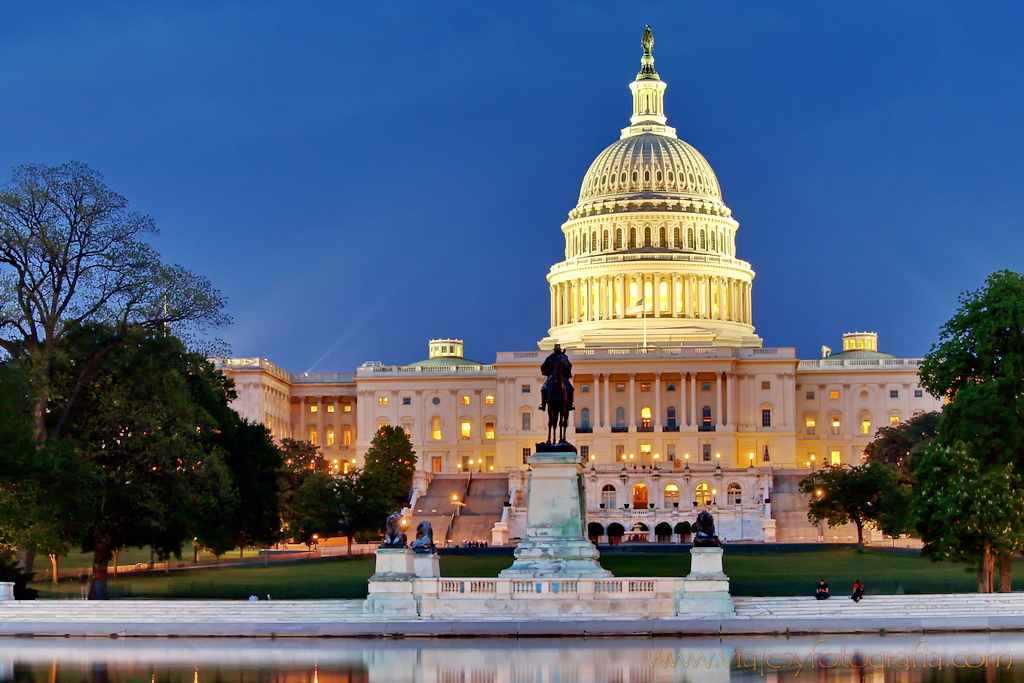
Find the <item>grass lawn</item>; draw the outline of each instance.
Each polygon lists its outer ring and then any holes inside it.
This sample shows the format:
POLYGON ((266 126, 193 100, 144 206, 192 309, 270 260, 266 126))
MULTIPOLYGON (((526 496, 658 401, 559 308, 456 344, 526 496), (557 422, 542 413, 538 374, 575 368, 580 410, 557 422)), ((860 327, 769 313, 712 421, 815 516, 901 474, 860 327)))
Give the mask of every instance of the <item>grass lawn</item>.
MULTIPOLYGON (((730 576, 732 595, 810 595, 818 579, 825 578, 835 595, 843 595, 857 578, 866 584, 870 594, 910 593, 974 592, 975 577, 961 566, 872 549, 865 551, 824 549, 819 551, 731 554, 726 549, 724 571, 730 576)), ((192 598, 244 599, 252 594, 276 599, 361 598, 366 596, 366 582, 374 570, 374 558, 334 558, 266 567, 218 568, 114 578, 110 583, 111 597, 192 598)), ((689 570, 688 554, 617 554, 602 557, 601 564, 618 576, 685 576, 689 570)), ((491 577, 512 563, 512 557, 441 555, 442 577, 491 577)), ((40 580, 34 584, 43 599, 77 597, 81 588, 73 581, 53 585, 40 580)))

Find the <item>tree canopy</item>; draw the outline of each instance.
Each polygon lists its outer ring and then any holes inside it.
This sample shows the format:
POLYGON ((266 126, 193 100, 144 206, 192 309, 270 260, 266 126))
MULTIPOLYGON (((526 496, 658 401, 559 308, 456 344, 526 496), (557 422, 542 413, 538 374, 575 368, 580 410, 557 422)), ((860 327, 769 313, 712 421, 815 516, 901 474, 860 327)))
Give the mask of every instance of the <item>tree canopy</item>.
POLYGON ((893 485, 895 478, 890 469, 869 463, 860 466, 842 465, 826 465, 800 481, 800 491, 809 496, 808 519, 815 524, 825 520, 830 527, 853 523, 857 529, 859 546, 863 546, 863 529, 866 522, 877 520, 881 509, 880 500, 893 485))

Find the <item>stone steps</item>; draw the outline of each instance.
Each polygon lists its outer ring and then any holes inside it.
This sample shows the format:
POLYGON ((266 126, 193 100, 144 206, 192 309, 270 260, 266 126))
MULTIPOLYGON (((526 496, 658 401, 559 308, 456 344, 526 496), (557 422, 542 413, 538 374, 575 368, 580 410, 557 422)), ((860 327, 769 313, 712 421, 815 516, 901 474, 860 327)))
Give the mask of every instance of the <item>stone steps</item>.
POLYGON ((1024 613, 1024 593, 983 595, 978 594, 900 595, 867 596, 859 603, 854 603, 845 596, 836 596, 826 601, 819 601, 810 596, 802 597, 734 597, 737 618, 772 618, 793 617, 830 618, 859 617, 912 618, 919 617, 1016 615, 1024 613))
POLYGON ((362 600, 261 601, 257 602, 242 601, 164 600, 120 600, 98 601, 72 600, 0 601, 0 621, 72 621, 193 622, 281 622, 344 621, 362 617, 362 600))

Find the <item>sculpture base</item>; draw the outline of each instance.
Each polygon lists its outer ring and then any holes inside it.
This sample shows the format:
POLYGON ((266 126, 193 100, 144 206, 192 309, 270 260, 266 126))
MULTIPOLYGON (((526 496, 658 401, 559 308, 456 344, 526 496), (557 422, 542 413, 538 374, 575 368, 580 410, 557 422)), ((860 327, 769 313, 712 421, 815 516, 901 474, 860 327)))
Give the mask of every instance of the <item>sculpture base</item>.
POLYGON ((601 567, 598 561, 599 553, 589 541, 579 540, 544 540, 537 539, 522 541, 514 551, 515 559, 513 565, 499 573, 499 578, 521 578, 540 577, 555 578, 559 577, 574 578, 597 578, 612 577, 611 572, 601 567))
POLYGON ((364 613, 401 616, 418 616, 418 606, 413 593, 413 581, 416 577, 414 554, 409 548, 381 548, 376 551, 376 571, 368 582, 368 595, 363 607, 364 613))
POLYGON ((683 594, 677 602, 678 615, 691 615, 705 617, 715 615, 730 615, 736 613, 729 590, 729 579, 723 570, 723 549, 719 547, 695 547, 690 550, 691 558, 691 570, 685 581, 683 594))
POLYGON ((413 560, 414 571, 417 578, 436 578, 440 577, 439 564, 439 555, 435 552, 429 553, 416 553, 413 560))

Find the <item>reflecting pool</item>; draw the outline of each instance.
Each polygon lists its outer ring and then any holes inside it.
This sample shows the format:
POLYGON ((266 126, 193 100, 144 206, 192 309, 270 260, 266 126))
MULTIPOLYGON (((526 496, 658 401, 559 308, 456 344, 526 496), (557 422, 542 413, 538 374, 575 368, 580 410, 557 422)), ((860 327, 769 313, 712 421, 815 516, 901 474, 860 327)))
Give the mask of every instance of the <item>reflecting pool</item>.
POLYGON ((369 640, 335 639, 88 639, 32 638, 0 639, 0 680, 22 683, 626 683, 765 681, 973 682, 1024 681, 1024 634, 866 636, 675 638, 369 640))

